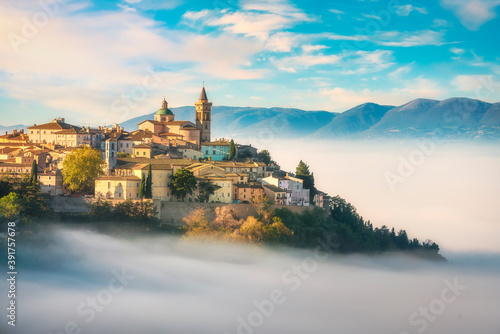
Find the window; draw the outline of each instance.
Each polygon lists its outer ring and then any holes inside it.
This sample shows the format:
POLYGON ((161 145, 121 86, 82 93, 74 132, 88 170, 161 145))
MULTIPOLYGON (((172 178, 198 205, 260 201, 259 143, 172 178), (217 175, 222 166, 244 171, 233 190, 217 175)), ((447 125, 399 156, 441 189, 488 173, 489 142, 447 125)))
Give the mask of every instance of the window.
POLYGON ((213 149, 213 155, 217 154, 216 153, 215 149, 214 151, 213 149))
POLYGON ((123 147, 123 143, 120 143, 120 147, 123 147))
POLYGON ((139 197, 138 194, 139 193, 136 193, 136 197, 139 197))
POLYGON ((139 185, 141 184, 137 183, 137 187, 141 186, 139 185))
POLYGON ((133 197, 132 196, 130 192, 129 194, 129 198, 133 197))
POLYGON ((143 155, 146 155, 146 152, 144 150, 143 155))
POLYGON ((110 188, 111 182, 108 182, 108 190, 110 188))
POLYGON ((162 177, 162 173, 159 173, 159 177, 162 177))
POLYGON ((209 155, 207 154, 209 154, 209 149, 208 151, 207 149, 205 154, 209 155))
POLYGON ((231 197, 229 192, 227 196, 227 197, 231 197))
POLYGON ((222 197, 224 197, 224 193, 222 193, 222 197))
POLYGON ((127 149, 129 146, 128 142, 126 145, 127 149))

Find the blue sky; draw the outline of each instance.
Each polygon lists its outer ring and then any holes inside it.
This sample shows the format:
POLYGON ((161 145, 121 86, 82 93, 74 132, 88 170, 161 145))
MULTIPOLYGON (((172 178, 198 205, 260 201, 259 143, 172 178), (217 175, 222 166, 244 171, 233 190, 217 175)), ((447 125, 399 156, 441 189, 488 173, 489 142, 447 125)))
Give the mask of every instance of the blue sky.
POLYGON ((164 96, 172 107, 191 105, 197 100, 204 80, 210 100, 214 105, 284 107, 341 112, 365 102, 399 105, 419 97, 439 99, 462 96, 493 102, 500 101, 500 85, 499 0, 451 0, 429 1, 385 0, 316 1, 292 0, 239 1, 125 0, 118 1, 24 0, 3 0, 0 5, 0 103, 0 125, 44 123, 60 115, 73 124, 97 126, 122 121, 157 110, 164 96))

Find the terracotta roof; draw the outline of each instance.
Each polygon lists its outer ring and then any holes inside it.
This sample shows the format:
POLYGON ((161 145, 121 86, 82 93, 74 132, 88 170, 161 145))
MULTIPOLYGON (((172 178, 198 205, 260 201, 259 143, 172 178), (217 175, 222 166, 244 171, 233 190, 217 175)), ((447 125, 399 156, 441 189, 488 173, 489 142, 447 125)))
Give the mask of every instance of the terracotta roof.
POLYGON ((281 188, 277 187, 273 185, 264 185, 262 186, 274 192, 286 192, 288 191, 281 188))
POLYGON ((84 131, 79 128, 73 127, 73 128, 61 130, 61 131, 54 132, 53 134, 86 134, 88 133, 84 131))
POLYGON ((35 125, 27 128, 30 129, 34 129, 53 130, 60 130, 74 128, 75 126, 66 123, 60 122, 52 122, 43 124, 39 125, 35 125))
POLYGON ((164 123, 159 121, 151 120, 145 120, 137 124, 139 125, 146 122, 149 122, 156 125, 163 125, 164 123))
POLYGON ((189 123, 194 126, 195 126, 194 124, 189 121, 171 121, 169 122, 164 122, 163 124, 167 125, 165 126, 172 125, 182 125, 188 123, 189 123))
POLYGON ((151 146, 144 144, 138 144, 140 145, 136 145, 132 148, 137 149, 151 149, 151 146))
POLYGON ((138 157, 136 158, 118 158, 118 163, 123 164, 131 163, 140 164, 153 164, 151 165, 160 164, 171 164, 175 166, 187 166, 192 164, 192 160, 188 159, 164 159, 144 158, 138 157))
POLYGON ((170 132, 164 132, 166 133, 161 133, 160 136, 163 137, 173 136, 178 137, 183 137, 182 135, 170 132))
POLYGON ((213 142, 207 142, 201 143, 201 146, 230 146, 230 142, 222 141, 215 141, 213 142))
POLYGON ((138 181, 142 180, 138 177, 136 176, 103 176, 95 179, 98 180, 107 180, 124 181, 138 181))
POLYGON ((6 154, 16 151, 21 149, 19 148, 3 148, 1 149, 0 150, 0 154, 6 154))
POLYGON ((263 185, 256 185, 240 183, 234 184, 235 187, 240 188, 258 188, 263 189, 262 186, 263 185))

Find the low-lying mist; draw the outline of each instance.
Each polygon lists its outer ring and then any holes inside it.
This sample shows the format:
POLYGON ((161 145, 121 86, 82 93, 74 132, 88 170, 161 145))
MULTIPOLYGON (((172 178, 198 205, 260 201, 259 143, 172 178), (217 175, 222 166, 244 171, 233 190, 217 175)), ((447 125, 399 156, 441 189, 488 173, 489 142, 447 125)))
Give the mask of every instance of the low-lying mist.
POLYGON ((279 162, 284 170, 294 171, 300 159, 305 161, 314 173, 317 187, 333 196, 339 195, 353 204, 361 215, 375 226, 385 225, 406 230, 410 236, 424 240, 428 238, 438 243, 444 256, 453 251, 499 252, 500 218, 499 192, 500 186, 500 146, 498 142, 451 142, 427 139, 398 141, 341 140, 333 141, 277 140, 256 138, 245 142, 255 142, 260 149, 268 149, 273 159, 279 162))
MULTIPOLYGON (((35 237, 35 241, 18 241, 18 317, 16 328, 8 326, 5 319, 0 322, 0 333, 97 333, 117 334, 194 333, 381 333, 498 333, 500 329, 499 309, 500 305, 500 254, 454 254, 449 262, 429 262, 396 254, 380 256, 340 256, 328 252, 328 244, 320 240, 316 250, 271 249, 254 246, 198 243, 170 237, 115 237, 84 231, 48 227, 45 233, 35 237)), ((5 311, 7 306, 2 295, 1 307, 5 311)), ((5 291, 6 283, 3 279, 1 291, 5 291)))

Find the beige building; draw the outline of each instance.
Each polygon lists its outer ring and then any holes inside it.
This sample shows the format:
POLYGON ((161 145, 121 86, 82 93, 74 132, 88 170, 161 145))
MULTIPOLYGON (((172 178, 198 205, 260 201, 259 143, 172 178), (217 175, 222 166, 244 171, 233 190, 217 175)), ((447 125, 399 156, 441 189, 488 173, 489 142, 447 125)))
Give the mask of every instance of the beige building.
POLYGON ((263 162, 245 162, 223 161, 207 161, 207 163, 211 164, 224 169, 226 173, 231 173, 246 174, 252 179, 256 179, 264 177, 266 166, 263 162))
POLYGON ((63 182, 63 177, 60 170, 55 170, 53 171, 47 171, 42 173, 38 173, 38 181, 40 185, 41 191, 44 194, 53 195, 59 195, 63 194, 64 189, 63 182))
POLYGON ((265 193, 269 199, 271 199, 272 203, 276 205, 287 205, 287 191, 273 185, 265 185, 263 186, 265 193))
POLYGON ((104 176, 96 179, 95 182, 95 196, 108 199, 139 199, 139 188, 141 179, 136 176, 104 176))
POLYGON ((133 148, 133 157, 146 158, 152 158, 152 147, 148 145, 144 144, 139 144, 141 145, 135 145, 133 148))
POLYGON ((234 196, 233 197, 235 201, 243 202, 247 202, 251 204, 257 203, 261 197, 262 198, 265 193, 263 187, 259 184, 234 184, 233 187, 234 196))
POLYGON ((60 145, 66 147, 77 147, 81 145, 92 145, 92 137, 93 133, 90 132, 90 128, 87 129, 74 126, 66 123, 64 118, 53 119, 52 122, 40 125, 34 125, 28 128, 30 141, 33 143, 49 144, 60 145))

